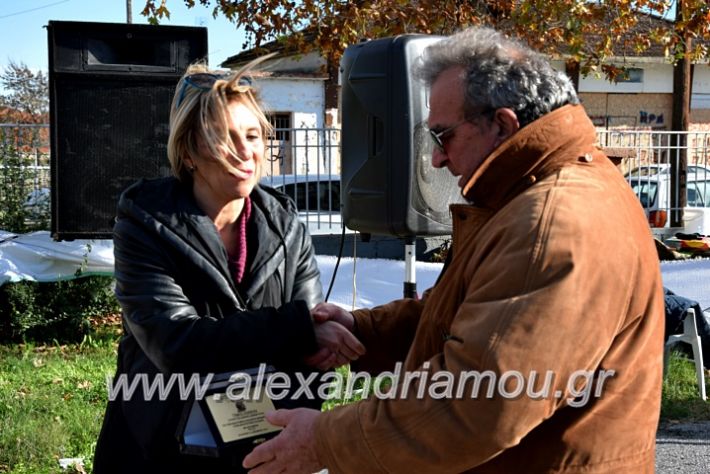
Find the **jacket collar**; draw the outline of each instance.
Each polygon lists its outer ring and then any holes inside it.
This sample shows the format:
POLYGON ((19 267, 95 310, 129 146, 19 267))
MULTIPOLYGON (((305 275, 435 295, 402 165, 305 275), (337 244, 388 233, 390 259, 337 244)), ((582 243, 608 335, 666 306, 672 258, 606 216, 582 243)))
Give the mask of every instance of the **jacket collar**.
MULTIPOLYGON (((215 267, 229 283, 236 295, 236 288, 232 281, 227 263, 227 254, 213 221, 199 207, 189 185, 180 182, 172 177, 149 179, 141 179, 123 192, 118 205, 119 214, 128 215, 178 247, 184 248, 189 247, 215 267)), ((254 246, 253 260, 246 279, 246 295, 250 296, 261 283, 269 276, 285 257, 285 249, 295 237, 295 226, 298 220, 289 216, 296 213, 294 205, 285 195, 256 186, 251 193, 253 222, 249 227, 254 229, 255 233, 249 244, 254 246)))
POLYGON ((495 209, 499 209, 518 194, 538 180, 560 169, 564 164, 579 159, 578 151, 582 148, 586 152, 593 152, 596 139, 596 132, 582 105, 566 105, 547 114, 518 131, 489 155, 474 173, 462 190, 462 195, 477 206, 495 209))

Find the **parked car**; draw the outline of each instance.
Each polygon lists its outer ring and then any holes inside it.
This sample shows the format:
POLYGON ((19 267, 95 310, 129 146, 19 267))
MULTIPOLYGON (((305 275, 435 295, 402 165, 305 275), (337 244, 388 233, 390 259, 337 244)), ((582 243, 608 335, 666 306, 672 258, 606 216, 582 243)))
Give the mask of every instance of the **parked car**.
POLYGON ((43 187, 41 188, 32 190, 27 196, 23 204, 23 209, 28 217, 33 220, 44 220, 49 221, 50 217, 50 211, 51 197, 49 188, 43 187))
MULTIPOLYGON (((659 175, 657 174, 670 176, 671 170, 670 164, 666 163, 656 163, 652 164, 642 165, 631 170, 624 175, 627 180, 630 179, 659 175)), ((702 165, 693 164, 687 166, 688 179, 695 178, 703 179, 710 178, 710 168, 702 165)))
POLYGON ((270 186, 290 196, 295 202, 301 219, 307 223, 311 234, 327 234, 331 233, 340 234, 342 230, 342 220, 340 212, 340 176, 335 174, 305 175, 298 175, 288 174, 286 175, 275 175, 263 177, 258 184, 265 186, 270 186))
MULTIPOLYGON (((670 173, 662 172, 650 175, 626 177, 628 182, 638 197, 647 215, 650 225, 658 234, 661 229, 670 227, 671 213, 671 178, 670 173)), ((699 170, 689 174, 686 187, 687 193, 687 204, 684 208, 684 226, 676 231, 688 233, 699 233, 705 235, 710 235, 710 170, 706 172, 699 170)))

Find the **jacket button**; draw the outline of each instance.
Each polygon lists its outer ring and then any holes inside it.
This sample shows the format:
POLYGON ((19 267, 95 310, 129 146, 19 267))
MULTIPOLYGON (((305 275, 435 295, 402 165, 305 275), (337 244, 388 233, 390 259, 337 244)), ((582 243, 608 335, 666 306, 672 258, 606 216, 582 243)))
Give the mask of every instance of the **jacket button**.
POLYGON ((532 185, 533 184, 535 183, 537 179, 535 175, 529 175, 527 178, 528 184, 532 185))

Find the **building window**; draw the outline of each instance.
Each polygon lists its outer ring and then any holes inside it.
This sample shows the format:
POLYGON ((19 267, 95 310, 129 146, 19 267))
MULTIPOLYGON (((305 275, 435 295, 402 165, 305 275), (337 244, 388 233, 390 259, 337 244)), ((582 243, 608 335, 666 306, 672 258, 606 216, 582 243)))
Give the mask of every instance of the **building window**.
POLYGON ((627 68, 626 71, 618 75, 616 79, 617 83, 643 83, 643 74, 644 70, 640 68, 627 68))
POLYGON ((292 113, 288 112, 274 112, 267 115, 268 119, 274 130, 273 134, 269 138, 267 144, 267 155, 269 163, 265 171, 266 175, 275 176, 273 175, 292 174, 295 167, 293 161, 291 137, 292 128, 292 113))
POLYGON ((271 124, 275 129, 274 134, 274 139, 281 141, 290 141, 291 118, 291 114, 287 112, 285 113, 275 113, 269 114, 269 120, 271 124))

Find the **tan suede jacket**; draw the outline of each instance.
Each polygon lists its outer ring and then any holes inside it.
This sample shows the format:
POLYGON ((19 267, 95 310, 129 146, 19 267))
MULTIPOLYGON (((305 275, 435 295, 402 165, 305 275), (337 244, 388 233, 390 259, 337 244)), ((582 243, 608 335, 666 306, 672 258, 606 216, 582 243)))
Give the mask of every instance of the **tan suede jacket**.
POLYGON ((404 370, 428 372, 428 382, 412 382, 405 398, 383 399, 375 397, 322 414, 316 425, 318 455, 332 473, 421 473, 492 472, 641 473, 654 471, 655 436, 659 414, 662 373, 663 302, 659 265, 648 225, 638 200, 616 168, 595 145, 596 133, 582 106, 565 106, 526 126, 488 157, 463 190, 474 205, 453 205, 453 259, 438 282, 421 301, 403 300, 355 313, 358 333, 369 350, 361 365, 373 370, 393 370, 396 361, 404 361, 404 370), (498 377, 481 384, 476 394, 471 379, 457 395, 459 383, 475 371, 498 377), (553 380, 542 383, 550 372, 553 380))

